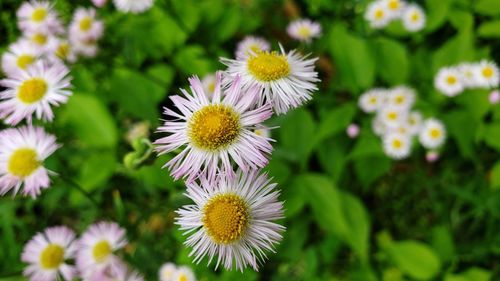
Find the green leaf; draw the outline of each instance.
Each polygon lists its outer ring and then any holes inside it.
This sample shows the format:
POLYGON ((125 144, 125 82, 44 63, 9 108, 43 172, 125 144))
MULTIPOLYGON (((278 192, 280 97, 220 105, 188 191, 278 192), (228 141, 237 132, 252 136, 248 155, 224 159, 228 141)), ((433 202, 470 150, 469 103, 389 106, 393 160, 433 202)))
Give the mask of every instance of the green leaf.
POLYGON ((444 121, 446 125, 446 129, 451 137, 455 140, 458 146, 460 152, 463 157, 471 159, 475 155, 474 150, 474 139, 476 132, 477 122, 468 111, 462 110, 455 110, 450 112, 444 116, 444 121))
POLYGON ((373 42, 375 52, 375 56, 377 64, 378 74, 387 84, 394 86, 406 82, 408 77, 409 67, 408 55, 405 46, 394 40, 383 38, 379 38, 373 42))
POLYGON ((459 274, 447 274, 444 279, 444 281, 490 281, 493 274, 489 271, 481 268, 473 267, 459 274))
POLYGON ((408 240, 409 241, 393 242, 385 249, 393 263, 404 273, 417 280, 428 280, 434 278, 438 273, 441 267, 441 263, 438 257, 430 247, 420 242, 408 240))
POLYGON ((392 166, 391 161, 387 156, 368 156, 370 157, 357 158, 354 163, 354 168, 358 179, 364 187, 368 187, 370 185, 378 179, 389 172, 392 166))
POLYGON ((366 40, 350 33, 344 25, 339 23, 334 23, 330 31, 329 40, 330 46, 329 50, 333 57, 334 63, 338 70, 339 81, 342 87, 353 92, 368 88, 372 86, 375 78, 375 62, 372 54, 366 40))
POLYGON ((486 144, 500 152, 500 123, 495 123, 490 125, 485 128, 484 140, 486 144))
POLYGON ((477 32, 479 37, 488 38, 500 38, 500 20, 492 20, 494 21, 490 21, 482 23, 479 27, 477 32))
POLYGON ((84 154, 88 155, 79 167, 79 171, 78 182, 85 190, 90 191, 102 185, 112 176, 116 166, 117 162, 115 153, 113 151, 105 150, 95 150, 91 151, 88 151, 84 154))
POLYGON ((473 61, 475 58, 474 40, 473 35, 471 29, 464 29, 455 36, 450 39, 433 54, 432 59, 432 73, 437 73, 438 69, 442 67, 457 64, 461 62, 468 61, 473 61))
POLYGON ((474 90, 468 90, 461 95, 456 97, 456 101, 465 107, 469 112, 472 117, 478 122, 482 122, 483 117, 487 114, 491 106, 488 99, 489 91, 481 89, 474 90))
POLYGON ((427 17, 425 30, 428 32, 432 32, 442 26, 446 20, 448 12, 450 5, 450 0, 426 0, 426 7, 427 17))
POLYGON ((189 75, 196 74, 202 76, 208 73, 213 71, 212 63, 212 59, 207 56, 205 50, 202 46, 196 45, 192 45, 190 46, 186 46, 181 49, 175 54, 174 59, 174 63, 177 68, 181 70, 184 74, 189 75))
POLYGON ((61 122, 67 122, 72 128, 77 140, 88 146, 108 148, 115 146, 118 140, 118 133, 116 125, 112 116, 108 110, 96 96, 75 93, 69 100, 68 104, 64 107, 60 121, 61 122))
POLYGON ((496 162, 491 171, 490 186, 493 189, 499 189, 500 187, 500 161, 496 162))
POLYGON ((353 103, 346 103, 342 105, 334 108, 325 114, 325 116, 321 120, 317 131, 315 143, 317 144, 321 142, 321 141, 338 133, 344 131, 351 122, 356 112, 357 106, 353 103))
POLYGON ((446 262, 452 260, 455 254, 455 249, 452 235, 449 229, 445 226, 437 226, 432 229, 432 245, 436 252, 439 256, 441 261, 446 262))
POLYGON ((455 9, 451 11, 450 10, 449 17, 450 23, 452 24, 454 28, 460 31, 473 28, 474 22, 474 18, 472 14, 463 10, 455 9))
POLYGON ((475 4, 474 9, 477 13, 491 16, 500 15, 500 2, 496 0, 478 0, 473 2, 475 2, 475 4))
POLYGON ((346 137, 337 136, 338 137, 327 140, 318 145, 316 149, 318 158, 322 167, 332 178, 334 182, 338 182, 345 173, 343 172, 347 163, 348 158, 347 157, 348 150, 349 148, 347 144, 350 140, 346 141, 346 137))
POLYGON ((201 19, 201 11, 197 1, 189 0, 185 0, 181 1, 172 0, 170 3, 173 9, 172 9, 175 14, 182 24, 185 31, 192 32, 196 29, 201 19))
POLYGON ((287 113, 287 115, 284 119, 279 130, 282 147, 291 159, 305 163, 313 148, 314 144, 313 137, 316 131, 314 119, 309 111, 303 108, 300 108, 287 113))

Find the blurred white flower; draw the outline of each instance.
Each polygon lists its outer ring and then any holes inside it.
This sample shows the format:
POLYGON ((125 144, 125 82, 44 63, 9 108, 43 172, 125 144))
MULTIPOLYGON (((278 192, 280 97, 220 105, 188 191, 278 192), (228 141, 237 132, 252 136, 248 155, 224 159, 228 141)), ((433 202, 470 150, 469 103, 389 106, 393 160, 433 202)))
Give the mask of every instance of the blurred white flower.
POLYGON ((104 6, 108 1, 109 0, 92 0, 92 2, 95 6, 100 8, 104 6))
POLYGON ((387 106, 383 108, 382 108, 378 114, 380 119, 384 124, 385 125, 390 128, 396 128, 407 121, 408 116, 408 112, 404 109, 398 108, 400 107, 391 106, 387 106))
POLYGON ((437 90, 438 90, 445 95, 451 97, 455 96, 459 94, 464 90, 464 86, 461 78, 461 74, 457 67, 445 67, 441 68, 435 77, 434 84, 437 90))
POLYGON ((307 43, 311 42, 313 38, 318 38, 321 34, 321 26, 318 22, 312 21, 309 19, 299 19, 292 22, 288 25, 287 30, 289 36, 297 40, 302 41, 307 43))
POLYGON ((77 55, 73 47, 69 41, 65 39, 59 38, 54 38, 50 43, 49 51, 47 54, 47 59, 52 63, 65 63, 63 62, 73 63, 77 61, 77 55))
POLYGON ((383 137, 383 145, 384 151, 388 157, 398 160, 406 158, 410 155, 411 149, 411 138, 405 135, 398 133, 389 133, 383 137))
POLYGON ((359 99, 358 102, 359 107, 366 113, 372 113, 382 108, 385 104, 387 96, 387 90, 378 88, 376 88, 368 91, 362 94, 359 99))
POLYGON ((408 123, 407 121, 409 132, 411 135, 415 135, 419 133, 423 122, 423 117, 421 113, 417 111, 413 111, 409 114, 408 119, 408 123))
POLYGON ((182 266, 178 267, 173 276, 171 280, 174 281, 196 281, 196 278, 193 272, 189 267, 185 266, 182 266))
POLYGON ((388 9, 386 4, 381 1, 375 1, 368 4, 364 17, 369 23, 372 28, 376 29, 380 29, 386 26, 391 20, 391 13, 388 9))
POLYGON ((490 104, 494 105, 499 103, 500 101, 500 92, 497 90, 495 90, 491 92, 489 96, 489 100, 490 104))
POLYGON ((113 0, 114 4, 118 10, 127 13, 135 13, 133 14, 141 13, 145 11, 150 9, 153 5, 154 4, 154 0, 113 0))
POLYGON ((248 58, 251 54, 257 54, 261 52, 270 51, 271 46, 268 41, 263 38, 255 36, 247 36, 238 43, 236 49, 235 56, 237 60, 244 60, 248 58))
POLYGON ((211 99, 215 90, 215 88, 216 78, 215 73, 213 73, 205 75, 201 81, 203 88, 204 91, 208 99, 211 99))
POLYGON ((96 41, 102 37, 104 28, 103 22, 97 19, 96 18, 96 12, 94 8, 86 8, 78 7, 74 13, 73 18, 69 26, 69 36, 72 38, 71 41, 78 40, 91 40, 96 41))
POLYGON ((34 63, 40 58, 42 54, 39 49, 31 42, 25 39, 20 39, 14 43, 9 46, 6 52, 2 56, 2 69, 4 73, 8 76, 18 73, 23 70, 25 70, 34 63))
POLYGON ((458 69, 460 73, 461 80, 464 87, 465 88, 473 88, 478 87, 478 75, 479 73, 477 69, 478 65, 474 63, 469 63, 465 62, 458 65, 458 69))
POLYGON ((57 34, 63 32, 62 24, 58 19, 57 13, 53 9, 53 5, 48 1, 43 1, 34 0, 30 1, 25 1, 20 7, 17 12, 18 22, 18 27, 24 32, 41 32, 53 34, 57 34))
POLYGON ((168 262, 164 264, 163 264, 160 269, 159 272, 159 278, 157 278, 161 281, 171 281, 175 280, 173 278, 177 270, 177 266, 175 264, 168 262))
POLYGON ((406 29, 407 30, 411 32, 416 32, 421 30, 425 27, 426 21, 426 16, 424 10, 419 6, 415 4, 410 4, 405 7, 403 11, 402 18, 403 25, 406 29))
POLYGON ((398 86, 388 91, 387 97, 389 105, 399 108, 403 110, 406 110, 412 107, 415 101, 416 95, 415 91, 413 89, 406 86, 398 86))
POLYGON ((446 136, 446 131, 444 126, 442 122, 433 118, 425 120, 423 125, 419 134, 419 139, 422 146, 428 149, 435 149, 441 146, 445 142, 446 136))
POLYGON ((485 60, 482 60, 477 66, 476 68, 478 80, 478 87, 485 88, 492 88, 497 87, 499 86, 500 78, 498 66, 494 62, 485 60))
POLYGON ((360 130, 359 125, 355 124, 356 123, 352 123, 347 127, 346 131, 347 135, 351 138, 356 138, 359 134, 360 130))
POLYGON ((401 0, 380 0, 386 8, 388 12, 389 17, 392 19, 397 19, 401 17, 402 12, 406 6, 405 2, 401 0))
POLYGON ((437 151, 431 150, 429 151, 427 151, 425 157, 427 162, 432 163, 437 161, 438 159, 439 161, 439 153, 437 151))

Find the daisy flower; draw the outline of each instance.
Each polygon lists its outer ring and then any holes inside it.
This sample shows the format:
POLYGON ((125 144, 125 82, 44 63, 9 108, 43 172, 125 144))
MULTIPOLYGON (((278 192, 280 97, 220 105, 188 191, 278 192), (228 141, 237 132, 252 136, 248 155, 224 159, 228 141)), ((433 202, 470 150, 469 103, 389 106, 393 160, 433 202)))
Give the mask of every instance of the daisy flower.
POLYGON ((425 121, 419 134, 419 139, 422 146, 428 149, 435 149, 442 145, 445 141, 446 137, 446 131, 444 126, 442 122, 436 119, 430 118, 425 121))
POLYGON ((375 29, 380 29, 386 26, 390 22, 391 18, 391 14, 387 7, 383 2, 379 1, 374 1, 376 2, 371 2, 367 7, 364 17, 369 22, 371 27, 375 29))
POLYGON ((458 66, 459 73, 460 72, 462 84, 463 84, 464 88, 474 88, 478 86, 478 78, 477 64, 471 63, 463 63, 458 66))
POLYGON ((38 31, 29 31, 24 34, 25 38, 32 44, 42 53, 44 53, 48 51, 50 46, 50 43, 53 37, 55 36, 50 33, 45 31, 36 30, 38 31))
POLYGON ((414 111, 410 113, 408 117, 408 123, 407 121, 409 132, 411 135, 415 135, 418 134, 421 128, 423 121, 423 117, 421 113, 417 111, 414 111))
POLYGON ((283 218, 283 203, 278 201, 279 191, 275 190, 276 184, 270 182, 266 174, 259 175, 257 171, 253 170, 248 172, 237 172, 237 177, 230 177, 220 176, 213 184, 205 179, 200 180, 200 186, 196 183, 187 184, 187 195, 196 204, 186 206, 176 211, 179 216, 176 221, 182 231, 190 235, 185 244, 193 248, 189 256, 194 256, 194 262, 199 263, 204 256, 208 255, 209 265, 216 255, 216 268, 221 265, 230 270, 234 266, 241 271, 248 266, 258 271, 258 266, 266 257, 266 251, 274 252, 274 247, 282 238, 281 234, 285 228, 273 221, 283 218))
POLYGON ((281 45, 281 53, 266 51, 252 54, 246 59, 234 60, 222 58, 221 62, 228 66, 227 72, 229 76, 229 82, 237 76, 241 77, 243 88, 247 89, 257 85, 261 87, 261 94, 260 103, 262 104, 266 101, 272 104, 276 113, 279 114, 285 113, 292 108, 296 108, 312 98, 312 92, 318 89, 315 83, 321 80, 317 79, 318 74, 314 69, 314 64, 317 58, 307 59, 307 56, 302 56, 294 50, 287 54, 281 45))
POLYGON ((372 113, 382 108, 386 100, 387 92, 385 91, 387 90, 375 88, 377 89, 372 89, 362 94, 359 99, 358 104, 362 111, 366 113, 372 113))
POLYGON ((175 280, 173 278, 177 270, 177 266, 174 264, 169 262, 162 265, 159 271, 159 278, 157 278, 161 281, 171 281, 175 280))
POLYGON ((239 42, 236 49, 235 56, 237 60, 244 60, 248 58, 252 54, 256 54, 260 52, 270 51, 271 46, 268 41, 263 38, 255 36, 246 36, 243 40, 239 42))
POLYGON ((395 107, 403 109, 407 109, 412 107, 415 101, 415 97, 416 97, 415 91, 411 88, 404 86, 399 86, 394 88, 389 91, 387 96, 389 104, 395 107))
POLYGON ((271 136, 271 130, 270 128, 263 125, 258 125, 260 126, 255 126, 257 127, 253 130, 256 135, 263 137, 272 141, 271 136))
POLYGON ((31 0, 23 3, 17 11, 18 23, 19 28, 24 32, 29 31, 40 31, 52 33, 53 34, 60 33, 64 30, 61 23, 57 17, 57 13, 53 9, 53 5, 48 1, 43 1, 31 0))
POLYGON ((440 92, 449 97, 455 96, 459 94, 464 90, 464 86, 461 80, 460 72, 457 68, 453 67, 446 67, 440 69, 435 78, 434 82, 435 86, 440 92))
POLYGON ((360 130, 359 125, 353 123, 349 125, 346 130, 347 135, 351 138, 356 138, 359 134, 360 130))
POLYGON ((382 121, 379 115, 376 116, 376 117, 372 119, 372 124, 371 122, 372 130, 376 136, 381 136, 385 135, 388 130, 387 126, 382 121))
POLYGON ((104 6, 108 1, 109 0, 92 0, 92 2, 96 7, 100 8, 104 6))
POLYGON ((426 16, 424 10, 419 6, 415 4, 410 4, 403 10, 402 19, 403 25, 406 29, 407 30, 411 32, 417 32, 421 30, 425 27, 426 21, 426 16))
POLYGON ((79 244, 79 249, 76 258, 76 264, 83 277, 88 277, 93 275, 98 270, 105 270, 106 267, 115 268, 120 266, 120 260, 114 253, 125 246, 127 243, 125 230, 116 223, 112 222, 99 222, 90 226, 81 237, 79 244))
POLYGON ((299 19, 290 23, 287 28, 287 32, 289 36, 295 39, 303 42, 310 43, 313 38, 318 38, 321 34, 321 25, 317 22, 312 21, 309 19, 299 19))
POLYGON ((68 98, 73 93, 67 89, 71 86, 68 75, 69 71, 63 64, 54 64, 50 66, 42 62, 38 62, 28 69, 12 76, 11 78, 1 80, 0 85, 6 88, 3 92, 0 92, 0 116, 7 124, 14 125, 18 124, 21 120, 26 119, 31 122, 33 113, 36 118, 51 121, 54 117, 51 106, 57 106, 62 103, 66 103, 68 98))
POLYGON ((396 19, 400 17, 402 12, 406 6, 406 5, 403 1, 399 0, 381 0, 383 4, 386 8, 389 14, 389 17, 392 19, 396 19))
POLYGON ((253 128, 272 116, 271 106, 267 104, 257 108, 253 108, 260 90, 256 85, 246 91, 241 88, 241 79, 237 77, 229 89, 221 90, 221 72, 217 72, 215 88, 212 99, 208 99, 200 81, 197 77, 189 78, 191 94, 182 89, 183 96, 172 96, 171 100, 180 113, 165 108, 165 115, 170 117, 158 131, 168 133, 169 135, 156 141, 158 151, 160 155, 176 150, 185 145, 185 149, 166 164, 175 179, 186 178, 189 183, 206 172, 208 179, 213 179, 218 171, 222 170, 229 176, 233 175, 231 159, 243 170, 254 169, 264 167, 268 162, 268 156, 272 150, 270 140, 254 133, 253 128))
POLYGON ((403 159, 409 156, 411 151, 411 138, 405 135, 398 133, 390 133, 383 137, 383 146, 385 154, 389 157, 396 160, 403 159))
POLYGON ((39 59, 42 54, 38 48, 28 40, 22 39, 14 43, 9 46, 7 51, 2 55, 2 69, 7 76, 10 76, 21 71, 26 69, 39 59))
POLYGON ((387 127, 392 128, 396 128, 407 120, 407 111, 403 109, 393 106, 385 106, 378 114, 380 118, 380 119, 387 127))
POLYGON ((154 4, 154 0, 113 0, 115 7, 120 11, 127 13, 135 13, 133 14, 141 13, 145 11, 150 9, 153 5, 154 4))
POLYGON ((69 32, 72 36, 81 40, 97 40, 102 37, 104 26, 102 21, 96 19, 96 12, 94 8, 85 8, 79 7, 75 12, 72 21, 69 26, 69 32))
POLYGON ((203 88, 204 92, 207 94, 207 98, 210 99, 211 99, 215 90, 216 77, 215 74, 209 74, 205 76, 204 76, 202 80, 201 81, 203 88))
POLYGON ((70 36, 70 44, 72 47, 72 49, 76 55, 80 55, 84 57, 91 58, 95 57, 96 56, 98 51, 98 47, 96 41, 93 39, 86 39, 84 40, 70 36))
POLYGON ((494 105, 499 103, 500 101, 500 91, 496 90, 491 92, 488 98, 490 103, 490 104, 494 105))
POLYGON ((84 277, 82 281, 142 281, 145 279, 137 272, 132 270, 121 260, 117 259, 113 264, 108 265, 101 269, 93 271, 88 277, 84 277))
POLYGON ((196 278, 193 272, 189 267, 185 266, 181 266, 175 271, 173 276, 171 280, 174 281, 196 281, 196 278))
POLYGON ((493 62, 491 61, 482 60, 478 65, 476 69, 477 73, 478 81, 478 86, 484 88, 491 88, 499 86, 500 78, 498 66, 493 62))
POLYGON ((73 47, 68 40, 64 39, 57 38, 53 38, 50 44, 50 50, 47 55, 49 61, 53 63, 57 63, 66 62, 73 63, 77 61, 77 56, 73 47))
POLYGON ((21 261, 30 264, 23 270, 23 275, 31 281, 53 281, 62 279, 69 281, 73 280, 77 275, 76 269, 72 266, 66 263, 66 261, 73 258, 76 250, 75 241, 75 233, 70 229, 64 226, 56 226, 45 229, 44 232, 38 233, 26 244, 21 255, 21 261))
POLYGON ((26 196, 29 195, 34 198, 40 194, 42 189, 48 188, 50 184, 49 172, 43 165, 44 160, 59 148, 53 135, 47 134, 42 128, 29 126, 22 126, 24 127, 6 129, 0 132, 0 195, 4 195, 12 189, 14 190, 14 194, 17 194, 24 182, 22 194, 26 196))

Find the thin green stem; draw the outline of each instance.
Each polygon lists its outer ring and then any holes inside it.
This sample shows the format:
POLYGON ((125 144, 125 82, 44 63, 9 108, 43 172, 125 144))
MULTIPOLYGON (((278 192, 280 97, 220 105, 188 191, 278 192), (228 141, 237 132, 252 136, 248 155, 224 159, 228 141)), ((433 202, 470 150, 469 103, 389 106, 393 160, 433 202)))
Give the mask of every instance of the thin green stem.
POLYGON ((74 181, 70 179, 63 176, 59 176, 61 180, 62 180, 67 184, 79 191, 82 194, 97 207, 99 206, 97 202, 88 191, 87 191, 77 183, 74 181))

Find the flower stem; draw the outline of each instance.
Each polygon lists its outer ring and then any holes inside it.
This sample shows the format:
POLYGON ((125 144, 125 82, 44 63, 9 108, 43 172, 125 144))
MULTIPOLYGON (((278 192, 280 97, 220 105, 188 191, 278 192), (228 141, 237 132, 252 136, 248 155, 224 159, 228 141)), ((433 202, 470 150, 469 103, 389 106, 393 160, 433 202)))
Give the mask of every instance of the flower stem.
POLYGON ((61 180, 65 182, 67 184, 79 191, 82 194, 97 207, 99 206, 97 202, 88 191, 87 191, 77 183, 71 179, 61 176, 60 175, 61 180))

